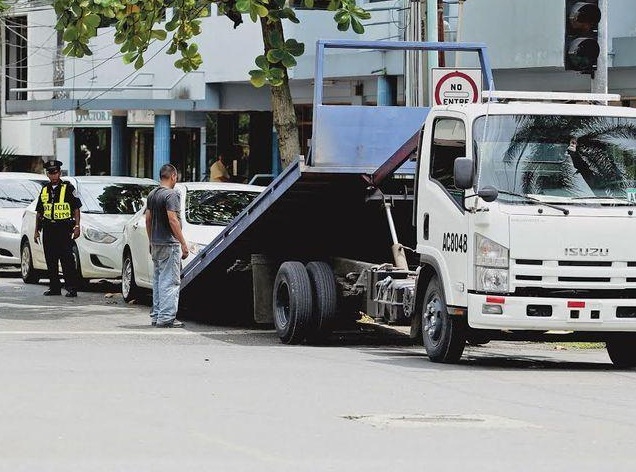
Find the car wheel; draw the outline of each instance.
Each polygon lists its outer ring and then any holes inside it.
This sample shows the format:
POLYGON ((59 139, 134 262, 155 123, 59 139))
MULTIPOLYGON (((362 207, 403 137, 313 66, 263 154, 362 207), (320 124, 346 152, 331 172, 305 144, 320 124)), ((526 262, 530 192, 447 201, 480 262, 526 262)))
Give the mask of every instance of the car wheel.
POLYGON ((422 313, 422 333, 424 346, 431 361, 445 363, 457 363, 461 357, 465 346, 467 333, 466 320, 462 317, 449 315, 448 313, 442 286, 438 278, 434 276, 430 281, 426 291, 422 313))
POLYGON ((305 267, 301 262, 293 261, 287 261, 280 266, 274 283, 273 294, 273 302, 274 322, 278 336, 284 344, 299 344, 304 340, 310 327, 312 311, 312 294, 310 278, 305 267))
POLYGON ((122 264, 122 294, 124 301, 129 302, 137 298, 139 294, 139 290, 136 284, 135 279, 133 262, 131 253, 126 249, 122 264))
POLYGON ((34 269, 32 259, 32 254, 30 246, 27 240, 22 244, 21 251, 21 275, 24 282, 30 284, 35 284, 39 282, 40 277, 39 272, 34 269))
POLYGON ((309 262, 306 267, 311 284, 313 299, 312 322, 311 329, 307 336, 308 343, 317 343, 324 342, 332 332, 337 310, 337 287, 335 278, 331 268, 326 262, 309 262))

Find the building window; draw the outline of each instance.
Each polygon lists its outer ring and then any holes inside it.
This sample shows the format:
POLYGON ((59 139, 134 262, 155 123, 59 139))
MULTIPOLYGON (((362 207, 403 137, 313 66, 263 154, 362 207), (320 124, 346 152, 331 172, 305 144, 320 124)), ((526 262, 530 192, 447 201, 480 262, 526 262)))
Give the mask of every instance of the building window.
POLYGON ((28 57, 27 50, 27 17, 25 16, 6 18, 5 23, 5 98, 8 100, 27 100, 27 91, 12 91, 13 88, 27 88, 28 57))

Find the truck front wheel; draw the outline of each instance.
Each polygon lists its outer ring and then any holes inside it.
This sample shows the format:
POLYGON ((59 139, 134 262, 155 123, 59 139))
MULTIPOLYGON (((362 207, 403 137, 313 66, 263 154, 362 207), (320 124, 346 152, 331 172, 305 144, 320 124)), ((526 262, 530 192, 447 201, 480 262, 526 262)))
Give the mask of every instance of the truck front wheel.
POLYGON ((304 340, 310 328, 313 304, 311 283, 307 270, 301 262, 293 261, 288 261, 281 264, 275 279, 273 291, 273 311, 275 328, 280 339, 284 344, 299 344, 304 340))
POLYGON ((444 363, 457 363, 461 357, 465 346, 467 331, 465 319, 457 316, 452 316, 448 314, 442 286, 437 276, 430 280, 426 291, 422 313, 422 327, 423 343, 430 361, 444 363))
POLYGON ((618 333, 606 340, 606 345, 607 351, 612 362, 617 368, 631 368, 636 367, 636 335, 623 333, 618 333))

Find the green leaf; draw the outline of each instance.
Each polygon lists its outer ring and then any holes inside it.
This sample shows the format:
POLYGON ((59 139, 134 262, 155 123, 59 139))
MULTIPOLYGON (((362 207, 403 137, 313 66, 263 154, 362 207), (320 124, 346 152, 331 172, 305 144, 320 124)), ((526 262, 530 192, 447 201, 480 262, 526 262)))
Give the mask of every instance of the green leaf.
POLYGON ((129 64, 133 62, 136 58, 137 55, 133 52, 127 52, 127 53, 123 55, 123 61, 125 64, 129 64))
POLYGON ((364 32, 364 27, 359 20, 355 17, 351 17, 351 26, 355 33, 359 34, 363 34, 364 32))
POLYGON ((283 69, 277 68, 273 68, 271 69, 270 70, 270 74, 269 74, 271 78, 278 79, 282 80, 284 77, 284 73, 283 69))
POLYGON ((268 61, 269 62, 274 64, 279 62, 283 59, 285 52, 279 49, 272 49, 268 51, 266 56, 268 61))
POLYGON ((157 39, 158 40, 163 41, 165 40, 167 36, 167 32, 164 30, 152 30, 151 33, 151 38, 157 39))
POLYGON ((79 33, 76 27, 70 26, 69 28, 64 31, 63 38, 64 41, 69 42, 77 40, 79 36, 79 33))
POLYGON ((345 21, 346 21, 346 17, 350 16, 349 15, 349 12, 345 10, 339 10, 334 16, 334 20, 338 23, 345 21))
POLYGON ((255 5, 254 8, 254 10, 259 17, 265 17, 267 16, 269 11, 265 6, 261 5, 255 5))
POLYGON ((101 21, 100 16, 96 14, 90 14, 86 16, 85 16, 83 20, 85 24, 94 27, 92 28, 96 28, 100 25, 101 21))
POLYGON ((284 52, 282 57, 281 62, 286 68, 294 67, 297 63, 294 57, 290 54, 286 52, 284 52))
POLYGON ((284 47, 284 44, 282 36, 280 32, 273 30, 269 35, 269 41, 273 48, 275 48, 280 49, 284 47))
POLYGON ((134 68, 137 70, 142 68, 144 64, 144 60, 142 55, 139 55, 137 59, 134 64, 134 68))
POLYGON ((252 3, 251 0, 237 0, 235 4, 235 7, 238 12, 245 13, 249 12, 252 3))
POLYGON ((298 57, 304 54, 305 48, 304 43, 299 42, 294 39, 288 39, 285 43, 285 50, 293 56, 298 57))
POLYGON ((267 76, 265 72, 261 70, 250 70, 249 73, 251 77, 250 78, 250 82, 251 82, 253 86, 259 88, 266 84, 267 78, 267 76))
POLYGON ((259 55, 259 56, 255 58, 255 64, 261 69, 265 70, 269 68, 269 63, 265 55, 259 55))
POLYGON ((197 55, 198 51, 198 45, 195 43, 193 43, 189 45, 189 46, 186 53, 184 53, 185 56, 189 58, 193 58, 197 55))
POLYGON ((337 25, 337 29, 340 31, 346 31, 349 29, 350 21, 350 16, 346 16, 346 21, 344 20, 338 23, 337 25))
POLYGON ((314 0, 304 0, 304 5, 308 8, 313 8, 314 6, 314 0))

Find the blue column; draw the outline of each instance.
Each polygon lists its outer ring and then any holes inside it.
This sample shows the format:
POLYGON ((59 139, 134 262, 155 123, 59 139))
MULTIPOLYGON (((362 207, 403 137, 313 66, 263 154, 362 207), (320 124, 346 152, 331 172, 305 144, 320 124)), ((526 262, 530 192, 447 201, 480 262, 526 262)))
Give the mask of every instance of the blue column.
POLYGON ((386 75, 381 75, 377 77, 377 106, 390 106, 395 105, 393 102, 393 95, 392 86, 391 82, 386 75))
POLYGON ((126 141, 127 123, 127 112, 113 112, 111 119, 111 169, 110 173, 114 176, 122 176, 127 175, 127 145, 126 141))
POLYGON ((154 141, 153 164, 153 178, 158 181, 160 177, 160 170, 163 165, 170 163, 170 114, 155 112, 154 127, 154 141))

